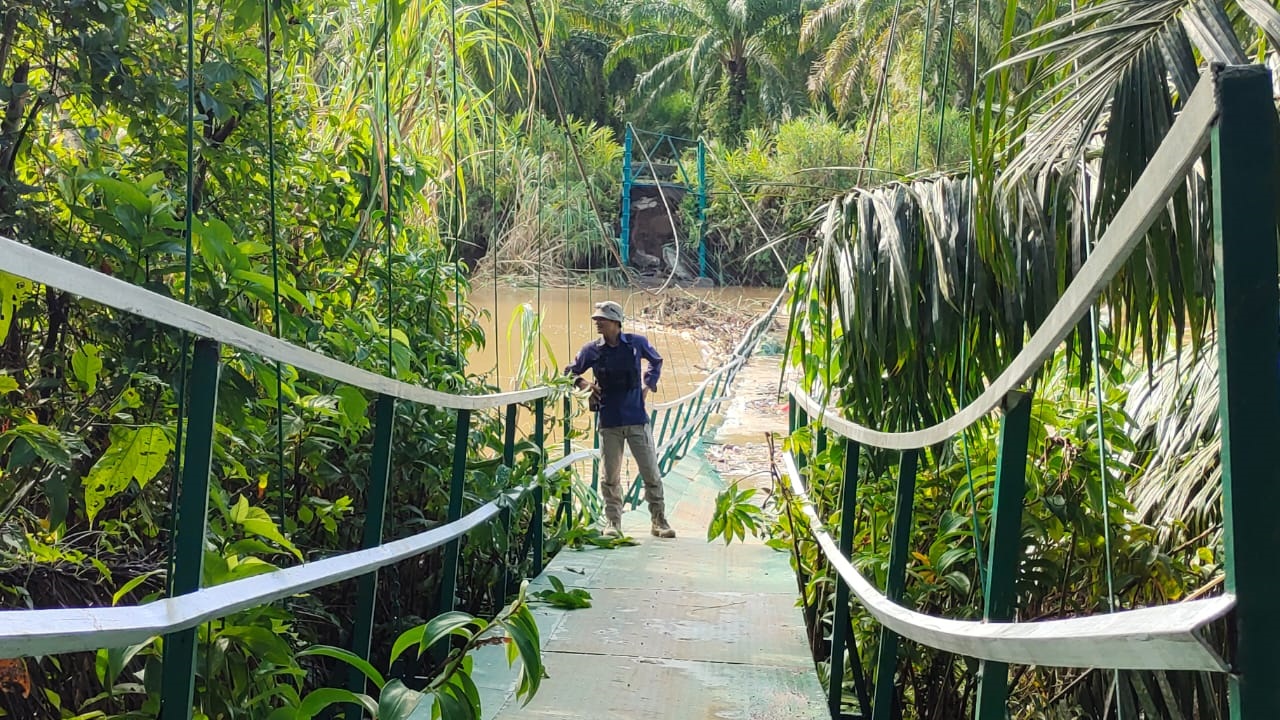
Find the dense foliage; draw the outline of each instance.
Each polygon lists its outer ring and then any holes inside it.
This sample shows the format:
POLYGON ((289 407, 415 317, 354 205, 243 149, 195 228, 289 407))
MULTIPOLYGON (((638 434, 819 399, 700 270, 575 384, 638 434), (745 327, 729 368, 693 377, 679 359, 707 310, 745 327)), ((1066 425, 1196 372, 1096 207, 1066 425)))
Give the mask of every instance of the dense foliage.
MULTIPOLYGON (((184 3, 101 3, 72 0, 11 5, 5 12, 0 57, 5 124, 0 136, 0 234, 371 371, 449 391, 483 392, 483 383, 465 373, 465 354, 481 340, 457 255, 458 199, 495 115, 483 106, 488 93, 460 60, 458 76, 422 70, 450 63, 449 25, 439 4, 396 5, 389 19, 370 3, 197 3, 189 48, 184 3), (187 134, 188 91, 195 121, 187 134)), ((113 312, 50 287, 33 294, 29 284, 5 275, 1 343, 4 471, 0 485, 0 602, 12 608, 144 603, 164 592, 183 404, 211 388, 188 388, 191 341, 142 316, 113 312)), ((223 350, 203 586, 210 586, 359 547, 371 458, 373 396, 236 351, 223 350)), ((201 626, 196 703, 206 717, 262 717, 302 703, 305 689, 344 682, 343 670, 321 655, 295 656, 296 649, 316 641, 348 646, 355 585, 346 583, 201 626)), ((156 711, 162 639, 139 646, 27 661, 28 693, 5 693, 5 712, 15 717, 156 711)), ((444 520, 455 412, 399 402, 385 538, 401 537, 444 520)), ((441 555, 435 552, 381 572, 374 660, 383 665, 397 633, 438 614, 441 555)), ((525 504, 508 535, 499 524, 464 542, 459 607, 492 616, 507 603, 504 570, 520 577, 519 530, 530 522, 525 504)), ((484 414, 472 420, 467 481, 471 507, 527 476, 537 459, 531 442, 518 446, 515 470, 502 472, 500 418, 484 414)), ((469 14, 458 18, 457 51, 464 60, 481 46, 469 14)), ((402 661, 394 672, 410 677, 417 668, 402 661)))
MULTIPOLYGON (((1003 367, 1061 290, 1134 182, 1193 82, 1198 61, 1273 57, 1280 16, 1271 2, 856 0, 749 2, 738 0, 569 0, 480 4, 451 0, 232 0, 228 2, 27 0, 0 8, 0 234, 375 372, 447 391, 485 390, 466 369, 466 352, 483 341, 465 292, 476 274, 555 280, 624 279, 616 246, 623 130, 627 125, 708 142, 708 246, 713 273, 722 283, 795 283, 795 359, 809 379, 822 378, 857 418, 903 428, 941 417, 1003 367)), ((0 275, 0 602, 9 607, 138 603, 163 593, 191 342, 143 317, 103 310, 68 293, 0 275)), ((1110 517, 1119 543, 1113 554, 1123 604, 1178 598, 1210 587, 1218 556, 1213 494, 1217 449, 1203 386, 1211 376, 1205 184, 1191 179, 1110 294, 1113 357, 1141 350, 1166 394, 1131 389, 1137 368, 1105 367, 1108 400, 1103 442, 1119 455, 1106 503, 1096 482, 1097 429, 1081 393, 1092 330, 1045 374, 1039 394, 1027 528, 1037 556, 1028 566, 1021 606, 1034 615, 1100 608, 1099 524, 1110 517), (1192 337, 1194 374, 1156 361, 1192 337), (1154 428, 1168 411, 1186 422, 1172 435, 1154 428)), ((203 584, 212 585, 359 546, 372 442, 372 396, 228 350, 219 399, 214 485, 203 584)), ((201 627, 199 709, 208 717, 269 717, 346 672, 329 654, 296 655, 308 643, 346 644, 353 588, 338 586, 201 627)), ((971 613, 977 578, 965 523, 973 511, 983 523, 993 428, 981 427, 963 447, 934 449, 920 482, 911 603, 948 615, 971 613)), ((28 662, 35 691, 4 696, 14 717, 153 713, 161 643, 28 662)), ((444 518, 455 415, 439 409, 400 403, 387 538, 404 536, 444 518)), ((437 614, 441 557, 433 554, 383 571, 374 662, 386 668, 401 634, 437 614)), ((482 530, 465 545, 459 607, 489 618, 508 604, 503 570, 520 571, 512 537, 482 530)), ((971 688, 958 660, 909 653, 898 692, 922 716, 962 707, 971 688)), ((467 485, 472 505, 529 474, 537 453, 526 443, 511 474, 500 468, 500 418, 473 419, 467 485)), ((867 467, 856 559, 871 575, 882 571, 892 463, 881 457, 867 467)), ((1055 694, 1089 713, 1106 685, 1025 670, 1019 677, 1023 696, 1055 694)), ((749 494, 725 497, 725 538, 754 527, 749 494)), ((810 615, 823 617, 831 588, 819 566, 808 566, 810 615)), ((815 477, 828 509, 835 495, 831 478, 815 477)), ((864 658, 875 648, 871 625, 862 625, 864 658)), ((691 228, 696 212, 689 199, 678 211, 691 228)), ((580 527, 558 541, 582 542, 580 527)))

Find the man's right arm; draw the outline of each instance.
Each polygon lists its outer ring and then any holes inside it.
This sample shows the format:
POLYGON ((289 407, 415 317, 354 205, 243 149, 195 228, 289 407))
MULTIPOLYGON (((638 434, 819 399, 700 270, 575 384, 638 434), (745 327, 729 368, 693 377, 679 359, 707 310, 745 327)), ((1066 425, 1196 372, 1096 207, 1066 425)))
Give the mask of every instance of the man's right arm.
POLYGON ((583 347, 578 353, 573 363, 564 369, 567 374, 573 376, 575 387, 582 389, 588 388, 591 383, 582 376, 589 368, 592 360, 589 356, 590 345, 583 347))

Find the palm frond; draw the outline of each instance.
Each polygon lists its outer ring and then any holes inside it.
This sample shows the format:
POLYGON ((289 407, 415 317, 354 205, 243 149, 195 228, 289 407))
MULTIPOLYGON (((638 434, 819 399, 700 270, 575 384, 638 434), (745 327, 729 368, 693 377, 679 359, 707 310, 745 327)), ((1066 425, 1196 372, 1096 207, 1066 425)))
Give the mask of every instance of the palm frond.
POLYGON ((643 64, 671 55, 689 47, 689 39, 682 35, 664 32, 650 32, 629 36, 614 46, 605 59, 605 72, 614 72, 622 60, 633 60, 643 64))

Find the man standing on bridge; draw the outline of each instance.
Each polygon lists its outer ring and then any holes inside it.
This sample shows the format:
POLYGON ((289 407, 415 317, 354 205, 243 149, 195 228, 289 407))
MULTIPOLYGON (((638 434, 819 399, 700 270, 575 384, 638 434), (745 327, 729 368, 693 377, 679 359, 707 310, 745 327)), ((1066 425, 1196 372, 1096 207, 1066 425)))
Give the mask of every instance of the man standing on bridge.
POLYGON ((645 405, 646 395, 657 390, 663 359, 643 335, 622 332, 623 309, 617 302, 607 301, 596 304, 592 318, 601 337, 584 345, 566 372, 574 376, 576 387, 591 390, 591 409, 599 413, 598 424, 604 468, 603 493, 607 524, 606 535, 621 536, 622 490, 620 475, 624 442, 629 445, 643 481, 651 518, 651 534, 661 538, 675 538, 675 533, 666 520, 662 483, 656 449, 645 405), (583 376, 588 369, 592 370, 595 382, 589 382, 583 376), (641 359, 648 361, 648 372, 641 374, 641 359))

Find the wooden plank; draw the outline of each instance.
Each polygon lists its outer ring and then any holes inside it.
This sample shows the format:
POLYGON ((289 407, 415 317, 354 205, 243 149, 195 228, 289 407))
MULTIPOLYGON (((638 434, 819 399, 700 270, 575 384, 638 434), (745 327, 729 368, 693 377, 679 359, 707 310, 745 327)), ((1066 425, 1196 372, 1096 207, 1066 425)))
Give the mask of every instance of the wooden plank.
POLYGON ((923 448, 947 441, 998 407, 1005 397, 1031 377, 1056 350, 1124 264, 1156 218, 1165 211, 1168 202, 1207 147, 1218 112, 1215 76, 1211 73, 1203 76, 1171 129, 1083 267, 1016 358, 986 390, 958 413, 933 426, 908 432, 884 432, 838 417, 798 387, 792 389, 798 402, 813 416, 821 415, 826 426, 849 439, 868 446, 902 450, 923 448))
POLYGON ((1187 670, 1226 672, 1229 665, 1197 634, 1200 629, 1229 612, 1237 601, 1232 595, 1098 616, 1032 622, 998 623, 953 620, 914 612, 893 602, 860 575, 836 545, 818 517, 790 452, 784 454, 784 469, 793 492, 800 499, 812 533, 836 571, 872 616, 898 635, 933 648, 980 659, 1016 664, 1082 668, 1187 670))
POLYGON ((366 390, 414 402, 447 408, 476 410, 494 408, 513 403, 523 403, 549 396, 552 390, 545 386, 521 391, 471 396, 450 394, 388 378, 344 363, 311 350, 294 345, 253 329, 46 253, 6 237, 0 236, 0 270, 69 292, 80 297, 238 348, 242 350, 366 390))

